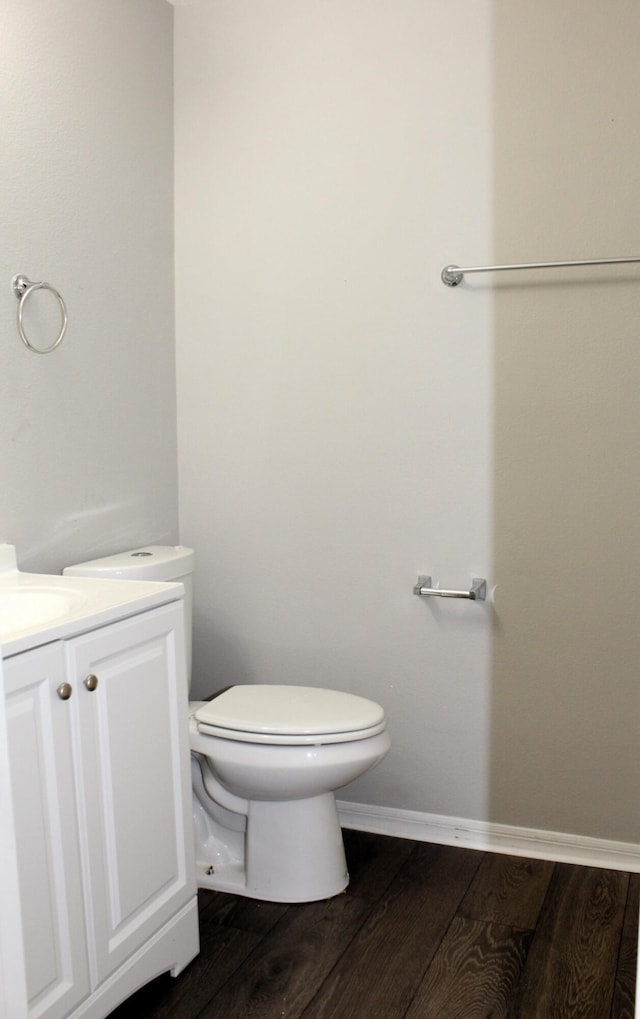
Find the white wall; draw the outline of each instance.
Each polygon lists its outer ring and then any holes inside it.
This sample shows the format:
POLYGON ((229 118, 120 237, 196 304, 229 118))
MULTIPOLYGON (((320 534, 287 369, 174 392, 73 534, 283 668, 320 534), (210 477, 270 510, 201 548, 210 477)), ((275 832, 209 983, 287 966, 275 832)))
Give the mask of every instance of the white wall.
MULTIPOLYGON (((0 152, 0 198, 2 229, 0 252, 0 466, 0 539, 16 544, 23 568, 54 571, 70 561, 152 540, 177 539, 172 216, 172 8, 155 0, 3 0, 0 22, 0 113, 3 125, 0 152), (69 330, 60 348, 48 356, 33 355, 20 342, 15 323, 17 303, 9 284, 16 273, 49 282, 61 292, 68 306, 69 330)), ((48 345, 58 331, 58 309, 43 293, 31 297, 27 325, 35 344, 48 345)))
POLYGON ((378 699, 389 713, 394 750, 380 768, 343 793, 345 800, 610 840, 640 843, 635 797, 640 774, 637 750, 638 487, 638 270, 600 270, 579 275, 476 277, 449 291, 439 281, 440 266, 637 255, 638 77, 638 5, 624 0, 612 11, 598 1, 524 4, 500 0, 444 8, 431 0, 269 0, 215 0, 176 8, 176 235, 181 539, 198 549, 196 660, 199 693, 234 681, 300 682, 346 689, 378 699), (432 572, 441 586, 460 586, 476 574, 499 586, 496 606, 420 602, 410 594, 417 572, 432 572))
MULTIPOLYGON (((495 567, 499 585, 492 688, 492 808, 495 815, 522 824, 640 843, 640 819, 635 806, 640 778, 637 723, 640 718, 638 632, 640 601, 635 578, 640 574, 640 358, 639 354, 640 266, 537 273, 494 282, 495 416, 495 567)), ((636 49, 640 31, 640 6, 633 0, 607 5, 597 0, 539 0, 534 4, 495 0, 494 98, 495 252, 497 261, 524 261, 640 255, 638 168, 640 161, 640 72, 636 49)))
POLYGON ((307 0, 275 0, 267 4, 227 0, 175 10, 177 316, 181 540, 196 547, 196 693, 242 681, 301 683, 347 690, 377 699, 388 710, 394 750, 377 770, 344 793, 350 800, 483 818, 488 797, 490 608, 463 602, 424 603, 411 594, 418 572, 429 572, 442 587, 466 586, 473 575, 491 577, 491 301, 485 293, 461 301, 439 281, 442 264, 462 257, 489 258, 491 210, 491 66, 489 2, 445 8, 431 0, 307 0))

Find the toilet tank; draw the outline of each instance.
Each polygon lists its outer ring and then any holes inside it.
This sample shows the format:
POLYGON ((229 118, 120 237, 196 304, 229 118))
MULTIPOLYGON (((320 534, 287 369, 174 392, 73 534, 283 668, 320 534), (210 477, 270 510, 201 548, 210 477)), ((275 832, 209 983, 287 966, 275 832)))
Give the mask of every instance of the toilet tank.
POLYGON ((185 636, 189 685, 191 681, 192 647, 192 576, 195 564, 195 554, 192 549, 182 546, 170 546, 151 545, 72 565, 63 569, 63 574, 73 576, 96 577, 107 579, 171 582, 181 582, 184 586, 185 636))

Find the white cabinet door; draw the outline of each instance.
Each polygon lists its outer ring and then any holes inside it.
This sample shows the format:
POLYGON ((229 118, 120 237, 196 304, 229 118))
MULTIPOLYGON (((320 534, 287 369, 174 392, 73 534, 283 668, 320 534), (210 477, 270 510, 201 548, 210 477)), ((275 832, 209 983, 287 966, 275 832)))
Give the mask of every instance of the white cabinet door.
POLYGON ((140 947, 195 894, 192 859, 187 721, 188 704, 182 608, 174 603, 66 642, 67 677, 78 693, 78 752, 76 775, 83 850, 88 872, 86 892, 89 921, 92 984, 97 985, 140 947))
POLYGON ((56 691, 65 678, 61 645, 53 644, 6 660, 3 664, 11 781, 29 1011, 30 1018, 62 1019, 89 991, 89 980, 76 803, 73 776, 72 729, 78 698, 75 688, 70 698, 63 701, 56 691))

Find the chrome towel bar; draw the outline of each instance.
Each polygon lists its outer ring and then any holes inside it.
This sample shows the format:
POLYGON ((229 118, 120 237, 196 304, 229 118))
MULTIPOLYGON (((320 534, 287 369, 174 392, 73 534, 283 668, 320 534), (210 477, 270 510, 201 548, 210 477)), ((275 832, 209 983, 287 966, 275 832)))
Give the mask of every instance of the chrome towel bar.
POLYGON ((515 264, 488 266, 462 267, 452 264, 446 266, 442 269, 441 278, 444 284, 450 287, 454 287, 461 283, 465 274, 473 273, 488 272, 575 267, 637 263, 640 263, 640 257, 625 257, 623 258, 612 258, 532 263, 515 264))
POLYGON ((487 586, 485 578, 473 578, 471 587, 469 591, 449 590, 441 589, 432 587, 432 576, 422 575, 418 577, 417 582, 414 588, 414 594, 422 597, 427 596, 434 597, 462 599, 484 601, 486 598, 487 586))

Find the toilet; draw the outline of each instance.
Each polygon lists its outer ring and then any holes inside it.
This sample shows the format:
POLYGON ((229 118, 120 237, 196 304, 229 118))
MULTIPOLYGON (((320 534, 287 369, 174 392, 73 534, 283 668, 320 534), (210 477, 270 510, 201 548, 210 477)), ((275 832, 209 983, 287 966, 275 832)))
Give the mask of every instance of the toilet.
MULTIPOLYGON (((376 765, 391 748, 385 714, 380 705, 359 696, 321 688, 287 685, 245 684, 224 689, 207 701, 190 701, 188 718, 190 742, 197 876, 198 886, 276 902, 305 902, 328 898, 343 891, 349 880, 334 792, 376 765)), ((189 678, 191 682, 192 575, 196 558, 192 549, 179 546, 150 546, 66 567, 63 574, 134 580, 179 581, 185 586, 185 616, 189 678)))

